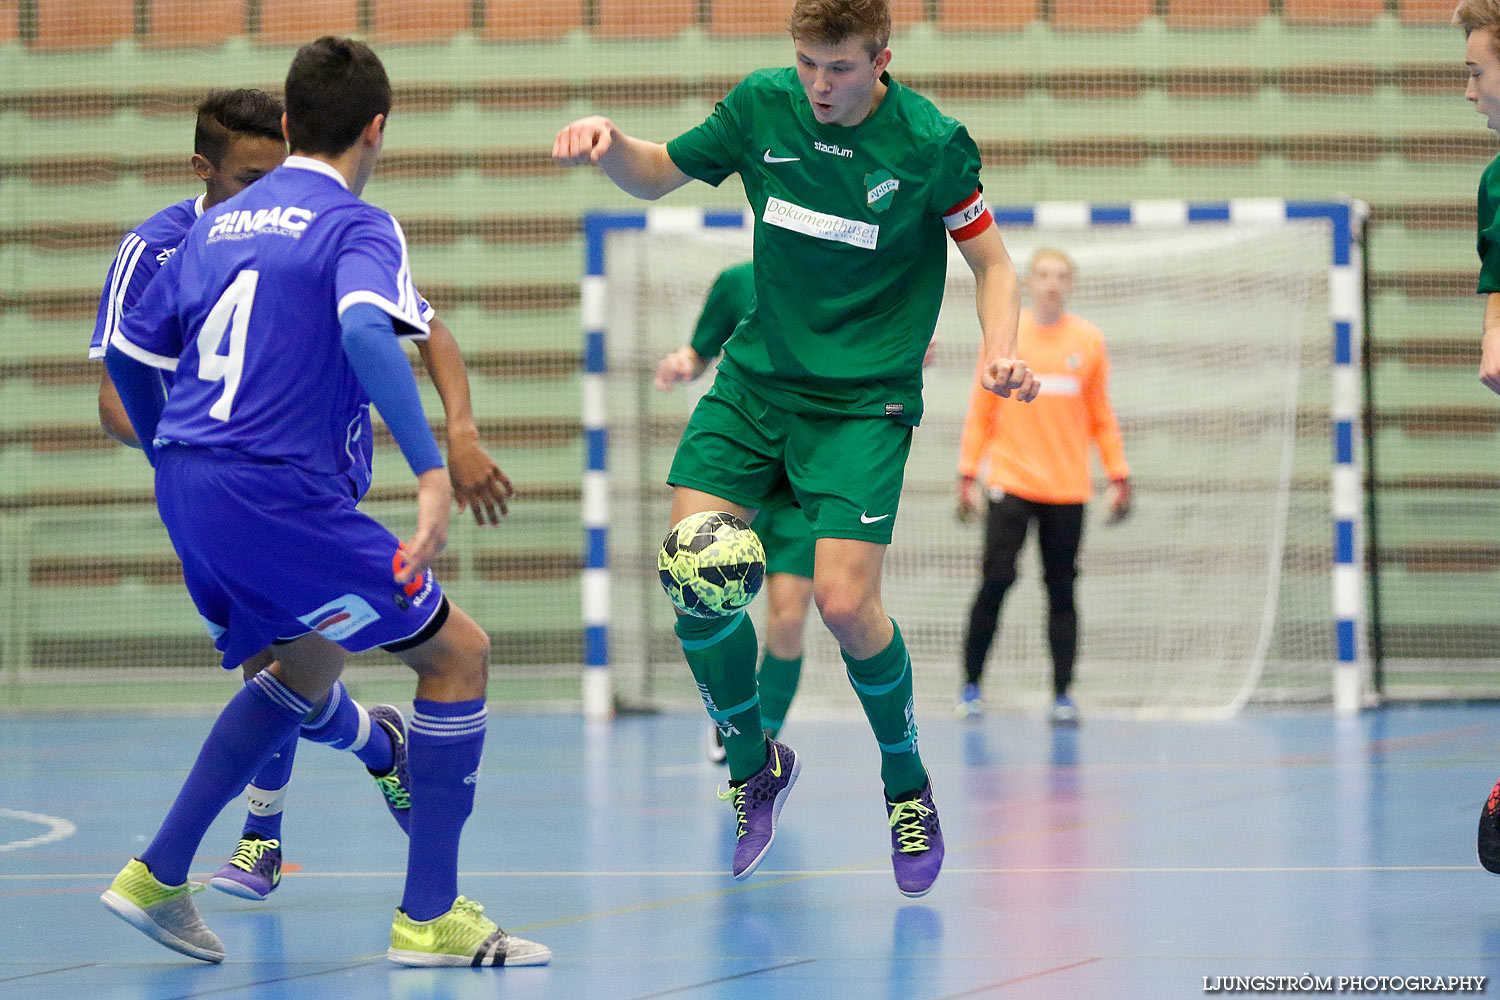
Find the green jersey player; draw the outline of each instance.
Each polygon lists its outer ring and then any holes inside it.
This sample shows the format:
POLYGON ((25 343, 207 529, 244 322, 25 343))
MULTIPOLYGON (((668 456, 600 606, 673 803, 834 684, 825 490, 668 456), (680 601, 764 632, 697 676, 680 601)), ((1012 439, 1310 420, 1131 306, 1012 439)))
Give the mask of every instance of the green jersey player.
MULTIPOLYGON (((803 660, 803 636, 813 588, 815 544, 812 528, 801 508, 789 503, 761 510, 751 525, 765 547, 767 614, 763 656, 756 676, 762 725, 767 738, 777 738, 798 687, 803 660)), ((726 267, 712 283, 689 343, 659 360, 654 383, 660 391, 668 391, 678 382, 699 379, 754 304, 753 260, 726 267)), ((709 756, 716 763, 726 763, 727 755, 719 728, 714 724, 709 756)))
MULTIPOLYGON (((1477 195, 1477 248, 1481 263, 1477 291, 1485 296, 1479 379, 1490 390, 1500 394, 1500 156, 1482 172, 1477 195)), ((1460 0, 1452 20, 1464 30, 1466 38, 1465 63, 1468 79, 1465 96, 1485 118, 1487 127, 1500 134, 1500 0, 1460 0)), ((1496 783, 1483 806, 1478 829, 1477 854, 1484 869, 1500 875, 1500 782, 1496 783)))
MULTIPOLYGON (((897 887, 908 896, 927 893, 941 868, 943 848, 930 782, 917 750, 910 662, 899 630, 885 612, 880 595, 881 566, 892 532, 912 430, 921 417, 921 365, 942 300, 950 233, 976 276, 986 389, 1030 400, 1038 388, 1026 364, 1015 358, 1019 302, 1017 274, 980 193, 978 151, 963 126, 890 77, 890 15, 886 0, 796 0, 788 25, 795 47, 795 68, 753 72, 729 93, 704 123, 664 145, 632 137, 597 115, 571 123, 556 136, 553 156, 562 163, 596 163, 623 191, 655 199, 696 178, 715 185, 738 172, 754 214, 755 305, 727 343, 715 385, 696 407, 671 466, 672 523, 699 511, 728 510, 748 519, 756 511, 794 498, 805 511, 817 537, 813 596, 823 620, 840 644, 849 675, 879 744, 897 887)), ((756 637, 747 615, 725 620, 678 618, 677 632, 706 705, 725 739, 739 830, 733 869, 736 878, 748 876, 765 857, 782 803, 801 766, 791 748, 763 736, 755 681, 756 637)))

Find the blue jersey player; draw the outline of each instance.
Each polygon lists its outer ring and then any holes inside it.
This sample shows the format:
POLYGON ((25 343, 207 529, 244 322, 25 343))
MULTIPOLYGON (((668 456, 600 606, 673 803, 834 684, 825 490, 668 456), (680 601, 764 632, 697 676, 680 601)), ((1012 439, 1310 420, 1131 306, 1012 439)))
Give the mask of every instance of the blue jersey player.
MULTIPOLYGON (((109 270, 102 294, 88 356, 102 361, 108 340, 199 217, 279 166, 286 157, 281 101, 261 90, 213 91, 197 107, 191 167, 206 186, 203 194, 166 207, 127 233, 109 270)), ((471 503, 478 522, 497 524, 512 491, 509 482, 481 447, 470 404, 467 374, 455 338, 423 302, 423 316, 431 328, 431 344, 419 347, 444 404, 452 484, 461 509, 471 503)), ((327 707, 303 727, 303 737, 352 752, 367 767, 393 816, 405 828, 410 797, 405 784, 405 722, 398 708, 380 704, 367 711, 336 683, 327 707)), ((279 886, 282 866, 281 820, 298 740, 292 738, 265 764, 246 789, 248 809, 240 840, 229 861, 214 873, 208 884, 242 898, 264 899, 279 886)), ((369 488, 373 451, 368 406, 350 433, 351 489, 361 497, 369 488)), ((140 447, 107 370, 100 380, 99 405, 101 424, 109 436, 132 447, 140 447)), ((242 663, 246 680, 275 660, 274 649, 265 650, 242 663)), ((172 374, 162 371, 163 381, 169 384, 172 374)))
POLYGON ((105 358, 133 427, 155 465, 158 508, 183 565, 186 584, 228 666, 274 644, 277 661, 253 677, 222 711, 157 835, 101 897, 109 909, 167 947, 206 961, 222 961, 224 945, 198 918, 186 877, 194 852, 213 819, 271 755, 325 705, 348 653, 383 647, 404 660, 419 675, 407 747, 410 780, 409 851, 404 895, 392 926, 389 958, 406 965, 535 965, 551 960, 548 948, 507 935, 457 890, 457 852, 462 827, 472 807, 484 737, 488 636, 446 597, 426 566, 444 547, 453 495, 399 340, 428 336, 398 223, 358 198, 380 154, 391 89, 381 62, 361 42, 325 37, 299 50, 287 75, 285 128, 293 154, 281 167, 200 219, 111 339, 105 358), (418 481, 417 527, 406 544, 355 507, 347 430, 370 401, 379 408, 418 481), (172 370, 177 377, 163 402, 152 369, 172 370))
MULTIPOLYGON (((193 223, 205 212, 278 167, 287 153, 280 127, 281 103, 263 91, 242 89, 212 92, 198 105, 191 167, 206 187, 203 194, 167 206, 128 232, 122 240, 102 290, 89 353, 90 359, 103 360, 109 338, 161 268, 173 254, 193 223)), ((100 378, 99 407, 101 424, 106 433, 125 444, 139 447, 107 372, 100 378)))

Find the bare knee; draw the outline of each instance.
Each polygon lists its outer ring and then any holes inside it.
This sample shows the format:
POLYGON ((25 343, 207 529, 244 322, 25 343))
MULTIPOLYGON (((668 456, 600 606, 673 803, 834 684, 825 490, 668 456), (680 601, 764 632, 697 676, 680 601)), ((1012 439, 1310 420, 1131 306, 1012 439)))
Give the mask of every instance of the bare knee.
POLYGON ((815 589, 814 599, 824 623, 836 637, 841 637, 857 629, 860 623, 867 615, 867 602, 863 594, 853 592, 850 587, 830 586, 820 586, 815 589))
POLYGON ((487 682, 491 650, 491 641, 487 632, 472 619, 454 607, 449 620, 434 638, 442 638, 447 648, 441 657, 443 670, 451 673, 467 675, 487 682))
POLYGON ((433 636, 419 645, 397 654, 419 674, 417 696, 423 699, 450 702, 484 697, 487 684, 491 645, 488 633, 456 605, 451 605, 447 621, 433 636))

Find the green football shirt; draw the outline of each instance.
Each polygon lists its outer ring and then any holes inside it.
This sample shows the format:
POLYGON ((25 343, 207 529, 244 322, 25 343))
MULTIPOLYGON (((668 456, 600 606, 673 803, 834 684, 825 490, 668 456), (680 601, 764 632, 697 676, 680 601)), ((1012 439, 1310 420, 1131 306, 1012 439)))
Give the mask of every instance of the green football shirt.
POLYGON ((1481 293, 1500 292, 1500 225, 1497 221, 1497 211, 1500 207, 1500 156, 1496 156, 1481 176, 1478 190, 1477 213, 1477 248, 1481 263, 1477 291, 1481 293))
POLYGON ((888 416, 914 426, 921 419, 922 358, 933 333, 945 286, 948 236, 943 217, 979 190, 980 157, 976 146, 961 123, 940 113, 931 102, 883 75, 888 90, 874 111, 856 127, 817 123, 794 68, 755 71, 735 87, 703 123, 666 144, 670 158, 684 173, 714 185, 739 172, 754 214, 755 305, 726 346, 719 370, 788 412, 857 416, 888 416))
POLYGON ((728 338, 749 312, 754 302, 753 260, 725 268, 716 279, 707 296, 689 345, 701 358, 708 360, 719 354, 728 338))

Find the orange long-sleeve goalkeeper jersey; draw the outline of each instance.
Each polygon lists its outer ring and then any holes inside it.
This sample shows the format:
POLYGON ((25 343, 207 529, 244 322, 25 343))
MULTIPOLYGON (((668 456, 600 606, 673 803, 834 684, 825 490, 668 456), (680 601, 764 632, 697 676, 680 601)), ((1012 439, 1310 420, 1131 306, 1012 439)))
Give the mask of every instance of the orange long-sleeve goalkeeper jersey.
POLYGON ((1083 503, 1091 496, 1089 441, 1096 443, 1105 469, 1111 481, 1129 476, 1119 428, 1107 391, 1109 363, 1101 330, 1084 320, 1066 312, 1053 326, 1039 327, 1029 310, 1021 312, 1019 326, 1019 353, 1042 383, 1038 397, 1030 403, 999 397, 981 387, 977 369, 961 442, 959 474, 975 478, 986 464, 989 489, 1044 503, 1083 503))

